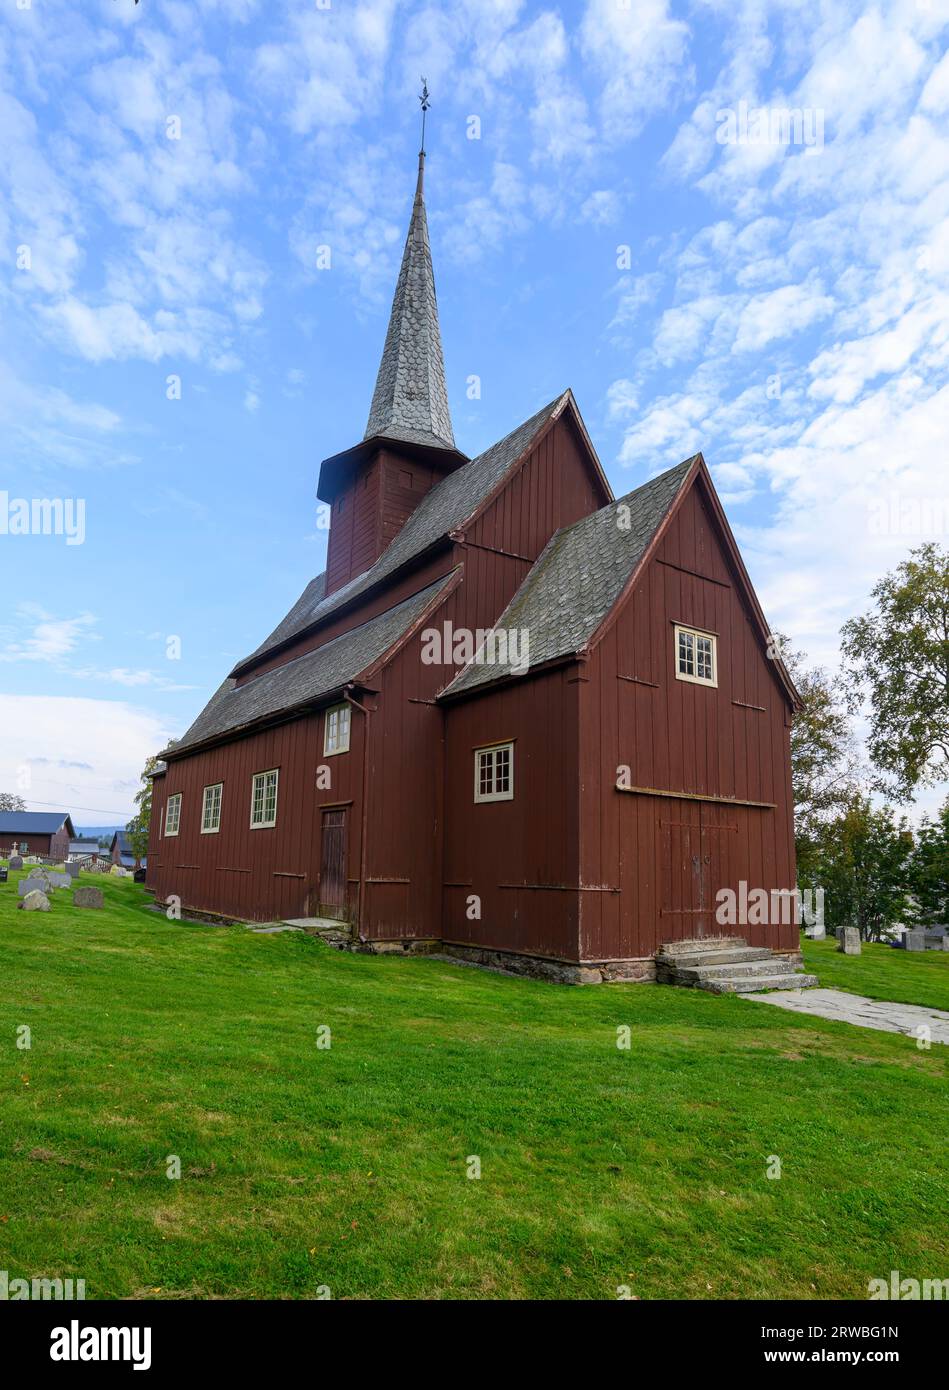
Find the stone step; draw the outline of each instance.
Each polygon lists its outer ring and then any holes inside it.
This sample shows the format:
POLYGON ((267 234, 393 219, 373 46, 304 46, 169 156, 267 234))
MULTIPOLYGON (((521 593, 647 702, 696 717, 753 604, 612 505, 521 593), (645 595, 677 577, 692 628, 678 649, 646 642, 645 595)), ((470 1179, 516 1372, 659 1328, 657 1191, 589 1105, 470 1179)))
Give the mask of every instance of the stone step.
POLYGON ((787 957, 769 955, 749 961, 680 967, 677 973, 681 976, 691 980, 697 980, 721 977, 734 977, 757 976, 794 972, 794 965, 787 957))
POLYGON ((746 947, 748 943, 744 937, 730 936, 731 937, 692 938, 670 941, 662 944, 660 949, 662 954, 669 957, 678 957, 702 951, 715 950, 727 950, 746 947))
POLYGON ((717 994, 736 993, 750 993, 764 990, 781 989, 802 989, 817 986, 819 982, 816 976, 796 973, 780 973, 766 976, 740 976, 736 977, 720 976, 712 979, 697 981, 697 988, 717 994))
POLYGON ((685 954, 667 955, 662 951, 657 958, 657 963, 674 970, 679 970, 707 965, 727 964, 747 962, 770 958, 772 953, 769 948, 744 946, 721 949, 710 948, 685 954))

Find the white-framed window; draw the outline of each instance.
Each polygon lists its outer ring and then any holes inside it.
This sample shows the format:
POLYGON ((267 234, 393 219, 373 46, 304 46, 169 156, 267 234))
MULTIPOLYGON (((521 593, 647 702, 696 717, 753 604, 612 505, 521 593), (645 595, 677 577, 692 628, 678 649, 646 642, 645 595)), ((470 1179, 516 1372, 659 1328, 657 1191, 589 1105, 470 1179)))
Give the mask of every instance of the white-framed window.
POLYGON ((512 741, 476 749, 474 755, 474 802, 490 802, 514 799, 514 746, 512 741))
POLYGON ((164 832, 166 837, 173 837, 178 835, 180 820, 182 794, 178 793, 170 796, 167 802, 165 817, 165 828, 164 832))
POLYGON ((204 789, 201 831, 202 834, 217 833, 220 828, 223 783, 208 785, 204 789))
POLYGON ((715 635, 676 624, 674 630, 676 673, 678 679, 717 687, 717 639, 715 635))
POLYGON ((329 756, 349 751, 350 745, 351 707, 347 702, 327 709, 325 716, 324 731, 324 755, 329 756))
POLYGON ((252 798, 250 824, 251 828, 273 827, 276 822, 278 775, 278 769, 272 769, 254 775, 252 781, 252 798))

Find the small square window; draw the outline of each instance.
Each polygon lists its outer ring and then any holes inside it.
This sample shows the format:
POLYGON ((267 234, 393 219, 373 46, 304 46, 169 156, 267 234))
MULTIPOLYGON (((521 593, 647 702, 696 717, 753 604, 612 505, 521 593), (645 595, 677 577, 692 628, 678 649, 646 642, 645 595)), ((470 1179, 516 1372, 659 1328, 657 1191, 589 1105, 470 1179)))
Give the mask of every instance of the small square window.
POLYGON ((678 679, 694 683, 717 686, 717 638, 711 634, 677 625, 675 627, 675 643, 676 675, 678 679))
POLYGON ((324 732, 324 755, 328 756, 348 752, 350 747, 351 708, 347 702, 327 709, 325 717, 324 732))
POLYGON ((277 803, 278 769, 273 769, 253 775, 252 784, 252 800, 250 824, 251 828, 265 828, 275 826, 277 803))
POLYGON ((220 827, 223 784, 213 784, 204 788, 201 834, 218 833, 220 827))
POLYGON ((474 777, 474 802, 489 802, 513 799, 513 743, 509 742, 475 750, 474 777))
POLYGON ((165 837, 177 837, 179 830, 182 796, 179 792, 170 796, 166 805, 165 824, 165 837))

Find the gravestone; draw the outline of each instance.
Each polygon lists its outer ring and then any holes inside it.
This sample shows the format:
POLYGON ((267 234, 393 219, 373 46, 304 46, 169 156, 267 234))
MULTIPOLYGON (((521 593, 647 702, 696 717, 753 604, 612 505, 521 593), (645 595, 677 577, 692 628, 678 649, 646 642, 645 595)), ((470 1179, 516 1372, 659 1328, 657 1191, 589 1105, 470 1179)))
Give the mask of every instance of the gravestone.
POLYGON ((84 908, 96 908, 101 909, 104 905, 103 893, 101 889, 91 886, 83 886, 74 890, 72 900, 73 906, 84 908))
POLYGON ((58 874, 64 874, 66 871, 66 866, 65 861, 61 863, 55 863, 48 866, 51 872, 58 874))
POLYGON ((125 876, 125 870, 121 865, 113 864, 109 871, 112 876, 121 877, 125 876))
POLYGON ((66 864, 65 869, 66 873, 70 879, 75 880, 80 871, 80 866, 78 862, 70 861, 66 864))
POLYGON ((22 870, 23 866, 23 860, 21 856, 14 854, 9 858, 9 868, 12 870, 22 870))
POLYGON ((861 955, 861 942, 859 928, 852 926, 846 926, 838 929, 837 951, 850 955, 861 955))
POLYGON ((52 890, 45 877, 35 877, 31 876, 20 880, 18 887, 18 896, 22 898, 26 897, 31 891, 40 891, 44 893, 52 892, 52 890))
POLYGON ((907 930, 904 934, 903 940, 905 949, 909 951, 925 951, 925 931, 920 929, 918 930, 907 930))
POLYGON ((8 868, 4 866, 0 866, 0 883, 4 883, 8 881, 8 868))
POLYGON ((22 902, 17 905, 27 911, 50 911, 50 906, 49 899, 45 893, 37 889, 35 889, 28 893, 22 902))
POLYGON ((47 882, 51 888, 58 888, 70 886, 71 882, 69 875, 64 872, 51 872, 46 875, 47 882))

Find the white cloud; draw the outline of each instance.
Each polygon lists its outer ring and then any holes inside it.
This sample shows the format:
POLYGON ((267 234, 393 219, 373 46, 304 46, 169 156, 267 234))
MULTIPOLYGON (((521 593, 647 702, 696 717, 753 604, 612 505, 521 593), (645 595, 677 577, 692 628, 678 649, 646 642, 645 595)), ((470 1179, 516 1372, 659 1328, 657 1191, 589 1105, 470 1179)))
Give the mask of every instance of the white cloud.
POLYGON ((132 810, 131 798, 147 758, 162 749, 171 735, 165 721, 152 712, 123 702, 66 696, 0 694, 0 725, 6 732, 0 752, 0 788, 19 793, 32 809, 61 808, 73 814, 74 824, 93 824, 130 818, 132 810), (76 760, 77 736, 81 743, 82 761, 76 760))
POLYGON ((602 127, 607 140, 624 143, 636 135, 646 120, 670 100, 673 90, 689 83, 689 71, 685 64, 688 34, 687 25, 670 17, 667 0, 636 0, 627 7, 612 0, 588 0, 580 30, 580 44, 585 57, 592 61, 603 80, 600 109, 602 127))
POLYGON ((737 329, 733 350, 739 352, 758 350, 774 340, 794 334, 817 320, 827 317, 833 311, 834 301, 823 292, 819 282, 784 286, 779 289, 754 296, 743 307, 738 318, 737 329))

